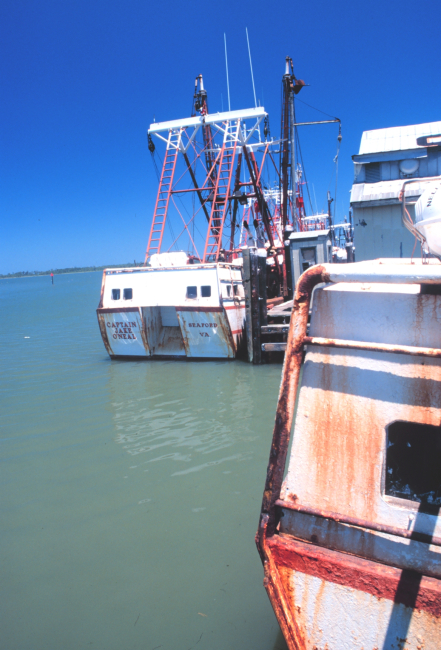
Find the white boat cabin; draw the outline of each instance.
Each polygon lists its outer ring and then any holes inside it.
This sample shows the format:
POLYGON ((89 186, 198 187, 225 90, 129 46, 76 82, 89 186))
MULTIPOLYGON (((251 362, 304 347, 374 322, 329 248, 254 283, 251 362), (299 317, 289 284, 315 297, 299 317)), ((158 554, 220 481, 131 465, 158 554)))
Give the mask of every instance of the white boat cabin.
POLYGON ((103 274, 100 303, 97 312, 100 329, 104 344, 111 357, 150 357, 235 358, 240 352, 245 341, 245 298, 242 280, 242 268, 238 265, 224 263, 210 264, 188 264, 181 266, 165 266, 106 269, 103 274))

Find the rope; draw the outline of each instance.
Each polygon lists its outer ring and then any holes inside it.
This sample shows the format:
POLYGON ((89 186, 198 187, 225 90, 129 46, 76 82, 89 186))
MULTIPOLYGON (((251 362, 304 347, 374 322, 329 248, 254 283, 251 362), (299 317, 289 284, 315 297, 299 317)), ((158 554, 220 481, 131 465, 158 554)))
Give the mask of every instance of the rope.
POLYGON ((305 167, 303 162, 303 158, 301 149, 300 142, 297 131, 297 127, 295 127, 296 129, 296 142, 299 154, 299 156, 301 161, 303 174, 305 179, 305 183, 307 191, 309 202, 311 210, 311 214, 313 214, 314 210, 313 209, 307 178, 305 167))
POLYGON ((296 96, 296 101, 298 101, 307 106, 327 116, 332 118, 333 119, 340 121, 339 118, 336 117, 318 109, 307 103, 301 100, 297 97, 296 96))

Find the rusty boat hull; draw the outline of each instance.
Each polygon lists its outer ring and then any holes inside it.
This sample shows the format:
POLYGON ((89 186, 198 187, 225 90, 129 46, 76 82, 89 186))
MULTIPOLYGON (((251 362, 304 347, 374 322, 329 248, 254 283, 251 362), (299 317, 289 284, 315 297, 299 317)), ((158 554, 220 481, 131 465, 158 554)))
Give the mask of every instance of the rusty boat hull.
POLYGON ((441 646, 441 426, 441 265, 436 259, 424 264, 401 260, 380 260, 341 267, 332 264, 313 267, 302 275, 296 289, 259 526, 255 539, 264 567, 264 584, 290 650, 438 650, 441 646), (307 326, 314 287, 309 333, 307 326))

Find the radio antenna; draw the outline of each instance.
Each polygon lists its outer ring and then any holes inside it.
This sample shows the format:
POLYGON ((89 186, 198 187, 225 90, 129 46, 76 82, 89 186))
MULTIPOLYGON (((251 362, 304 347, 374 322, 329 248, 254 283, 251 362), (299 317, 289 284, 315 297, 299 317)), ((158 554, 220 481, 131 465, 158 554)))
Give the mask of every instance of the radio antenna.
POLYGON ((255 107, 257 108, 257 104, 255 88, 252 63, 250 48, 248 32, 247 28, 246 27, 246 32, 248 48, 250 64, 251 74, 253 89, 255 103, 255 107))
POLYGON ((227 81, 228 101, 228 110, 231 111, 230 100, 229 80, 228 71, 227 51, 226 36, 225 32, 224 35, 225 52, 226 72, 227 81))

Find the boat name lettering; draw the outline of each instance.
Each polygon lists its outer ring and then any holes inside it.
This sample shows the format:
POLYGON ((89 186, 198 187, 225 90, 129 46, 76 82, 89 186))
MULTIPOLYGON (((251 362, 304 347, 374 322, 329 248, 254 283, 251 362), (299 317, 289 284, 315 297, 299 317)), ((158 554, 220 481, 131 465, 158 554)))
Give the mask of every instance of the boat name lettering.
POLYGON ((217 328, 219 324, 215 323, 189 323, 189 327, 198 327, 217 328))
POLYGON ((108 328, 113 328, 114 330, 112 334, 113 339, 136 340, 136 337, 132 331, 132 328, 135 328, 137 326, 136 322, 118 322, 114 323, 106 322, 108 328))
POLYGON ((121 322, 113 322, 115 323, 108 322, 106 323, 108 328, 117 328, 115 329, 122 328, 136 328, 138 323, 134 322, 128 322, 130 321, 124 322, 125 321, 121 322))

